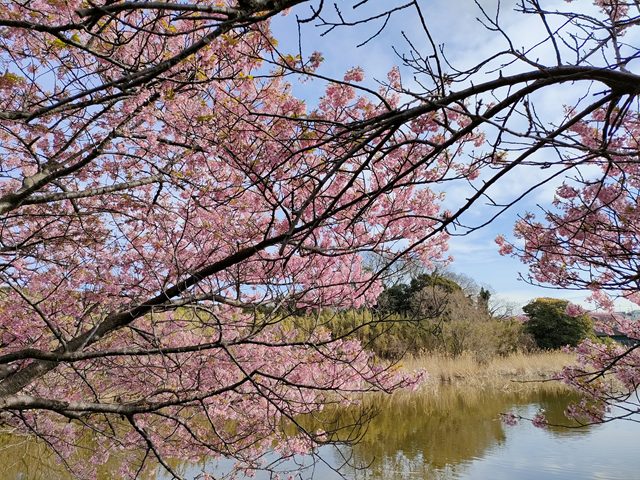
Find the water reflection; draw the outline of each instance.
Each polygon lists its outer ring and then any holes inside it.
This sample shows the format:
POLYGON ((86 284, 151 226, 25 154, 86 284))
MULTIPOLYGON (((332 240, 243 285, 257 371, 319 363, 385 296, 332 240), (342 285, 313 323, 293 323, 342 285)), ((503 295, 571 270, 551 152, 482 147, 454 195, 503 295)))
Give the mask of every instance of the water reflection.
MULTIPOLYGON (((568 404, 579 398, 556 386, 543 384, 521 391, 478 390, 444 386, 432 391, 396 394, 390 397, 377 397, 368 399, 364 407, 373 407, 378 413, 371 421, 360 443, 352 447, 323 447, 319 453, 330 466, 338 466, 348 457, 352 463, 342 471, 349 479, 360 480, 513 479, 634 479, 640 470, 640 460, 635 447, 640 430, 640 424, 620 422, 578 429, 554 427, 544 430, 536 429, 526 422, 514 427, 504 426, 499 419, 500 413, 514 410, 521 415, 533 416, 539 408, 545 409, 549 422, 567 425, 563 413, 568 404)), ((42 446, 32 441, 6 435, 0 438, 0 469, 3 479, 68 479, 42 446)), ((327 480, 341 478, 328 466, 319 463, 301 477, 327 480)), ((335 423, 348 424, 353 420, 354 410, 328 412, 335 423)), ((188 478, 195 478, 202 470, 202 465, 184 464, 179 469, 188 478)), ((117 478, 117 465, 111 464, 101 471, 101 478, 117 478)), ((218 466, 218 473, 226 469, 224 463, 218 466)), ((308 464, 310 459, 297 459, 308 464)), ((270 477, 258 474, 257 479, 270 477)), ((169 478, 160 473, 157 478, 169 478)))
MULTIPOLYGON (((363 441, 353 447, 352 452, 357 466, 369 465, 366 469, 352 469, 349 475, 355 478, 439 478, 443 475, 453 478, 457 477, 469 461, 483 457, 488 450, 497 449, 506 441, 505 427, 500 420, 500 414, 521 407, 537 406, 545 409, 551 423, 568 424, 562 412, 570 402, 578 400, 576 396, 555 388, 510 392, 465 389, 457 387, 443 387, 434 392, 426 392, 419 394, 404 394, 391 397, 381 397, 375 401, 379 413, 371 422, 363 441)), ((549 431, 556 435, 588 435, 588 429, 569 429, 554 427, 549 431)))
POLYGON ((28 437, 6 434, 0 436, 0 472, 2 472, 2 478, 21 480, 47 480, 60 478, 65 479, 70 478, 62 468, 52 461, 52 458, 45 446, 28 437))
MULTIPOLYGON (((6 434, 0 434, 0 480, 78 480, 65 467, 61 460, 49 449, 45 443, 29 436, 6 434)), ((122 477, 117 473, 121 463, 115 454, 105 464, 98 467, 97 480, 106 480, 119 479, 122 477)), ((93 451, 97 451, 101 448, 100 444, 88 437, 83 443, 84 449, 80 451, 80 462, 89 462, 93 451)), ((151 480, 158 477, 154 469, 150 469, 139 476, 139 480, 151 480)))

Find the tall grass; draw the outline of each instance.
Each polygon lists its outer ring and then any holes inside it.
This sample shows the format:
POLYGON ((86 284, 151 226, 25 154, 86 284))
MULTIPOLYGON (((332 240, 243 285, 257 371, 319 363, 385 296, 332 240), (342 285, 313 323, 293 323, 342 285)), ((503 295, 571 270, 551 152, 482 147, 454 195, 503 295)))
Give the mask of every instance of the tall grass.
MULTIPOLYGON (((539 388, 541 382, 550 382, 563 367, 570 365, 576 360, 574 355, 558 351, 553 352, 517 353, 505 356, 496 356, 484 361, 480 362, 474 354, 467 353, 454 357, 438 354, 428 354, 420 356, 407 358, 400 364, 401 368, 408 371, 423 370, 427 372, 428 377, 423 388, 432 388, 438 385, 449 385, 468 386, 476 388, 494 388, 514 390, 539 388)), ((557 383, 560 388, 565 388, 558 382, 552 382, 557 383)))

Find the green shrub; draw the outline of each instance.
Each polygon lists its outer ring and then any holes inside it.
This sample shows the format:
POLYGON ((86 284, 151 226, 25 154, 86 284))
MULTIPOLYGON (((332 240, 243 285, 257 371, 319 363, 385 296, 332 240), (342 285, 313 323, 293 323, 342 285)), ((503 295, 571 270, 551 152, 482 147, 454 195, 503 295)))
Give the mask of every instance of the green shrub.
POLYGON ((540 348, 547 349, 554 349, 568 345, 575 346, 582 340, 593 334, 593 323, 587 315, 573 317, 566 314, 566 309, 569 302, 566 300, 550 298, 538 298, 526 305, 523 310, 529 318, 525 325, 526 331, 531 334, 540 348))

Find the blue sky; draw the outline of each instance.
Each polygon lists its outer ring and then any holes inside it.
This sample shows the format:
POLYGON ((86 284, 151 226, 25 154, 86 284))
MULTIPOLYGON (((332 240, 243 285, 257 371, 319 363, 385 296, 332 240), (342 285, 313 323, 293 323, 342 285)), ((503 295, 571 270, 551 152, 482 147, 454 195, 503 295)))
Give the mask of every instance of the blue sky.
MULTIPOLYGON (((567 291, 537 287, 518 280, 519 272, 526 276, 527 267, 514 258, 499 256, 494 239, 500 233, 509 238, 518 215, 527 211, 540 212, 539 205, 548 204, 553 198, 553 191, 564 177, 559 177, 556 181, 544 186, 521 201, 512 209, 488 226, 466 236, 452 237, 449 250, 454 259, 449 270, 469 276, 479 283, 491 286, 499 300, 521 305, 538 296, 552 296, 582 303, 588 294, 583 292, 567 291)), ((376 79, 384 80, 391 67, 400 63, 392 46, 400 53, 407 53, 409 49, 401 34, 403 31, 417 48, 427 51, 430 47, 413 10, 404 10, 394 15, 381 35, 362 47, 356 47, 381 26, 380 22, 358 27, 337 29, 322 37, 323 29, 311 24, 304 25, 301 34, 303 55, 307 56, 317 50, 323 54, 325 61, 317 72, 324 75, 341 78, 345 70, 354 66, 363 67, 367 77, 365 84, 376 87, 376 79)), ((481 27, 477 19, 482 14, 472 0, 422 0, 421 4, 427 25, 431 29, 435 42, 443 45, 448 58, 458 68, 469 67, 504 47, 505 39, 481 27)), ((533 18, 513 11, 516 1, 501 1, 500 22, 516 47, 530 47, 545 35, 544 26, 533 18)), ((545 93, 535 100, 539 114, 551 121, 562 113, 563 106, 571 103, 576 94, 569 88, 559 88, 545 93)), ((495 199, 506 201, 548 173, 537 168, 506 178, 493 193, 495 199)), ((298 37, 295 15, 303 16, 306 11, 297 9, 288 16, 277 18, 272 25, 282 48, 297 49, 298 37)), ((354 12, 350 6, 357 2, 338 2, 346 20, 357 19, 395 5, 395 0, 371 0, 354 12)), ((445 206, 455 204, 469 194, 469 189, 461 185, 446 190, 445 206)), ((312 82, 294 86, 294 93, 303 98, 317 98, 321 87, 312 82)), ((470 223, 481 221, 494 212, 489 206, 478 204, 465 219, 470 223)), ((539 47, 531 55, 551 64, 553 52, 547 47, 539 47)), ((563 0, 541 1, 548 10, 572 8, 563 0)), ((481 4, 491 16, 496 12, 497 0, 481 0, 481 4)), ((587 0, 580 0, 580 9, 592 13, 596 12, 587 0)), ((325 3, 324 10, 328 17, 332 17, 333 3, 325 3)), ((634 308, 627 302, 621 302, 619 308, 627 310, 634 308)), ((404 70, 403 81, 411 83, 411 76, 404 70)), ((496 73, 479 78, 488 80, 495 77, 496 73)), ((515 73, 512 68, 503 70, 504 74, 515 73)))

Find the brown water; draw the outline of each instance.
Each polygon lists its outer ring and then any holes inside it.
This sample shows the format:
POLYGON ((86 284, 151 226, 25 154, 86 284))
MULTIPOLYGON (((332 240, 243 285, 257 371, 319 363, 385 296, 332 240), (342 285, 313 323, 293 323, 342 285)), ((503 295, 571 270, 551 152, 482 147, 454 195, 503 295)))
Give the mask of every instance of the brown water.
MULTIPOLYGON (((500 413, 511 411, 530 417, 540 408, 544 409, 550 422, 572 426, 563 418, 563 411, 576 397, 564 391, 543 385, 522 392, 464 389, 453 387, 442 387, 430 392, 406 393, 389 397, 378 397, 369 402, 377 411, 360 443, 352 447, 342 446, 324 446, 319 453, 325 463, 316 461, 313 468, 302 472, 300 478, 329 480, 341 478, 331 468, 342 464, 347 457, 350 464, 343 467, 342 472, 346 478, 355 480, 480 479, 500 480, 577 479, 640 479, 640 424, 622 421, 582 428, 553 427, 546 429, 538 429, 525 422, 513 427, 503 425, 499 419, 500 413)), ((68 478, 41 448, 28 441, 9 447, 10 437, 5 436, 0 445, 0 479, 48 479, 68 478)), ((195 465, 183 465, 180 469, 187 478, 195 478, 202 469, 195 465)), ((335 420, 346 423, 352 419, 353 411, 334 412, 335 420)), ((312 465, 311 458, 299 458, 301 464, 312 465)), ((118 478, 105 470, 103 478, 118 478)), ((226 467, 223 462, 217 468, 221 473, 226 467)), ((262 479, 270 476, 258 474, 255 478, 262 479)), ((159 473, 158 478, 169 478, 159 473)))

